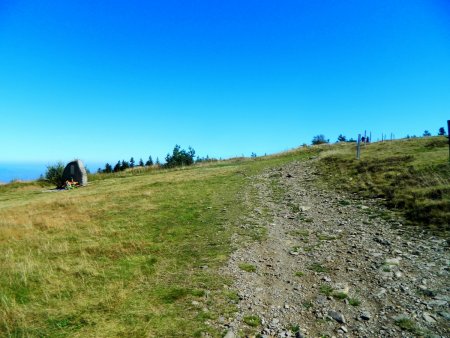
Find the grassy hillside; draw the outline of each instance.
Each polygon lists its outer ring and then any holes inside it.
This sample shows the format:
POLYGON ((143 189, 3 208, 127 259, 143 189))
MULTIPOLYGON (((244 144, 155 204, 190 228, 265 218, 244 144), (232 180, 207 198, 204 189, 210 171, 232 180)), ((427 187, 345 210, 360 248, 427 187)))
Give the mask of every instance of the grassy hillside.
POLYGON ((361 161, 354 160, 354 144, 327 145, 300 149, 275 156, 252 159, 238 159, 169 170, 131 171, 114 174, 93 175, 88 187, 62 192, 43 192, 44 188, 37 182, 25 184, 16 183, 0 187, 0 336, 103 337, 127 336, 170 337, 192 337, 207 332, 214 336, 221 336, 207 321, 234 313, 237 295, 228 288, 229 282, 219 271, 232 249, 230 240, 232 233, 238 231, 252 239, 260 237, 260 229, 238 227, 240 216, 258 204, 249 186, 249 178, 267 168, 320 155, 317 162, 324 182, 336 189, 346 189, 372 197, 384 197, 390 206, 402 211, 412 223, 423 225, 442 234, 449 231, 449 214, 450 170, 447 161, 446 139, 437 137, 371 144, 363 148, 361 161))
POLYGON ((444 137, 430 137, 426 138, 417 138, 370 144, 362 147, 360 160, 355 160, 356 144, 340 144, 329 147, 323 147, 324 151, 321 155, 319 166, 326 180, 332 187, 357 192, 368 197, 381 197, 386 199, 387 205, 402 212, 410 223, 426 227, 435 233, 447 237, 450 233, 450 165, 448 161, 448 140, 444 137))
POLYGON ((304 149, 279 155, 251 160, 233 160, 175 170, 136 171, 116 174, 93 176, 89 186, 71 191, 47 192, 37 183, 7 185, 0 188, 0 336, 115 337, 181 337, 200 336, 203 331, 219 337, 220 333, 207 324, 208 320, 234 311, 236 295, 227 288, 228 281, 217 270, 226 261, 231 249, 230 238, 233 231, 247 231, 249 236, 258 235, 255 229, 242 230, 235 227, 239 217, 254 202, 242 203, 244 191, 250 200, 253 193, 246 188, 248 177, 269 166, 275 166, 296 159, 307 158, 319 150, 304 149))

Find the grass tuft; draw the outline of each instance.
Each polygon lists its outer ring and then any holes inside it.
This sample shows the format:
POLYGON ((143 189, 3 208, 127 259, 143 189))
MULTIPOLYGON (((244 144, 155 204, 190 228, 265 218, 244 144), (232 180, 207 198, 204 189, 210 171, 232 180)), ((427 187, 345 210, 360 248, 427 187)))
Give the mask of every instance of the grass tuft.
POLYGON ((251 316, 244 316, 243 319, 244 323, 252 327, 256 327, 260 325, 261 324, 261 320, 258 316, 254 315, 249 315, 251 316))
POLYGON ((342 300, 347 298, 349 296, 346 293, 342 292, 333 292, 332 296, 337 299, 338 299, 342 300))
POLYGON ((330 285, 324 284, 322 285, 321 285, 319 289, 320 293, 324 295, 329 296, 333 294, 334 290, 330 285))
POLYGON ((359 299, 355 298, 349 298, 349 303, 351 306, 355 306, 355 307, 360 305, 361 303, 361 301, 359 299))
POLYGON ((239 268, 244 271, 249 272, 256 272, 256 266, 255 266, 251 264, 245 263, 241 263, 240 265, 239 263, 239 268))
POLYGON ((329 269, 325 267, 318 263, 314 263, 309 266, 310 271, 311 270, 320 273, 325 273, 329 272, 329 269))
POLYGON ((395 324, 401 328, 403 330, 410 332, 414 334, 419 335, 422 333, 422 330, 416 325, 414 321, 409 318, 405 316, 401 316, 395 319, 395 324))

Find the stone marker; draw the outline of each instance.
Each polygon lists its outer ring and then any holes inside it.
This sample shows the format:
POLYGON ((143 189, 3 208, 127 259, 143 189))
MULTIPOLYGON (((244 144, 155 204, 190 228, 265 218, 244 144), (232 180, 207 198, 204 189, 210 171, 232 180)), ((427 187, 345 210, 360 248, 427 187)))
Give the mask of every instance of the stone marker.
POLYGON ((72 179, 77 182, 80 186, 84 186, 87 185, 87 174, 84 165, 81 160, 76 160, 67 164, 63 172, 63 180, 65 181, 69 180, 70 182, 72 179))

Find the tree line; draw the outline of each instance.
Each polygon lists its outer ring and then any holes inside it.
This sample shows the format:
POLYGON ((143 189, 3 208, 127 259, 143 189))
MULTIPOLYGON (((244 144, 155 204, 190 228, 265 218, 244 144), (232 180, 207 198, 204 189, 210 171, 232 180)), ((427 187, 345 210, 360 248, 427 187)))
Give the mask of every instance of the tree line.
POLYGON ((165 158, 165 162, 162 164, 157 156, 155 162, 150 154, 145 164, 141 157, 136 165, 134 157, 131 157, 129 161, 124 160, 120 160, 113 166, 107 162, 102 170, 100 167, 97 171, 99 173, 110 173, 123 171, 131 168, 140 167, 153 167, 151 166, 166 168, 170 168, 182 166, 187 166, 191 165, 195 163, 208 162, 213 162, 218 160, 214 158, 210 158, 208 155, 205 157, 200 157, 198 155, 195 159, 195 151, 191 146, 186 150, 182 149, 180 145, 175 145, 174 150, 173 148, 172 153, 168 153, 165 158))

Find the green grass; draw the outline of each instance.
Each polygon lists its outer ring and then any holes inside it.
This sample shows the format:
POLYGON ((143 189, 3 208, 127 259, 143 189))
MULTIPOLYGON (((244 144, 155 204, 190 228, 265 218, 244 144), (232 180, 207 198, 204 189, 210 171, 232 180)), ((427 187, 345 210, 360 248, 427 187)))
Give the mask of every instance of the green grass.
POLYGON ((361 301, 359 299, 355 298, 349 298, 349 303, 351 306, 355 306, 355 307, 360 305, 361 303, 361 301))
POLYGON ((329 269, 325 267, 318 263, 314 263, 309 266, 309 269, 315 272, 321 273, 325 273, 329 272, 329 269))
POLYGON ((306 274, 305 273, 301 271, 297 271, 296 273, 295 271, 295 276, 300 277, 302 277, 306 274))
POLYGON ((243 318, 243 322, 248 325, 252 327, 256 327, 260 325, 261 324, 261 320, 258 316, 252 315, 248 316, 244 316, 243 318))
MULTIPOLYGON (((430 137, 369 144, 363 147, 360 160, 355 160, 355 144, 343 144, 335 145, 322 153, 318 168, 323 173, 322 177, 329 186, 358 193, 366 197, 381 197, 385 199, 387 206, 401 212, 411 224, 422 226, 441 236, 447 236, 450 232, 450 165, 448 161, 448 140, 444 137, 430 137)), ((351 202, 340 200, 339 205, 347 205, 351 202)), ((384 219, 391 220, 390 214, 385 214, 384 219)))
MULTIPOLYGON (((55 193, 42 193, 48 186, 40 182, 8 184, 0 187, 0 336, 34 337, 55 336, 97 337, 140 336, 170 337, 175 336, 197 337, 206 332, 216 338, 222 334, 205 322, 220 316, 232 316, 239 298, 228 286, 232 284, 219 270, 227 261, 232 250, 231 236, 235 231, 254 239, 256 230, 238 228, 240 217, 248 212, 257 202, 248 185, 250 177, 269 167, 276 167, 288 162, 308 158, 319 151, 308 149, 255 159, 237 159, 168 170, 135 170, 112 174, 90 175, 89 187, 55 193), (194 300, 203 306, 192 306, 194 300)), ((264 232, 258 229, 258 236, 264 236, 264 232)))
POLYGON ((347 200, 339 200, 339 201, 338 203, 343 206, 351 205, 351 202, 347 200))
POLYGON ((251 264, 245 263, 241 263, 240 265, 239 263, 239 268, 244 271, 249 272, 256 272, 256 266, 255 266, 251 264))
POLYGON ((400 317, 396 319, 395 320, 395 324, 401 328, 403 330, 408 331, 412 333, 417 335, 421 335, 422 334, 422 330, 418 327, 414 321, 410 319, 405 316, 406 317, 400 317))
POLYGON ((309 235, 309 230, 303 229, 298 229, 300 230, 295 230, 290 233, 292 236, 299 237, 308 237, 309 235))
POLYGON ((319 289, 320 293, 324 295, 329 296, 333 294, 334 290, 330 285, 324 284, 322 285, 321 285, 319 289))
POLYGON ((348 295, 346 293, 342 292, 333 292, 332 294, 333 298, 339 299, 342 300, 348 298, 348 295))
POLYGON ((313 307, 313 306, 312 302, 308 301, 304 301, 303 303, 302 301, 302 306, 307 310, 308 310, 313 307))

